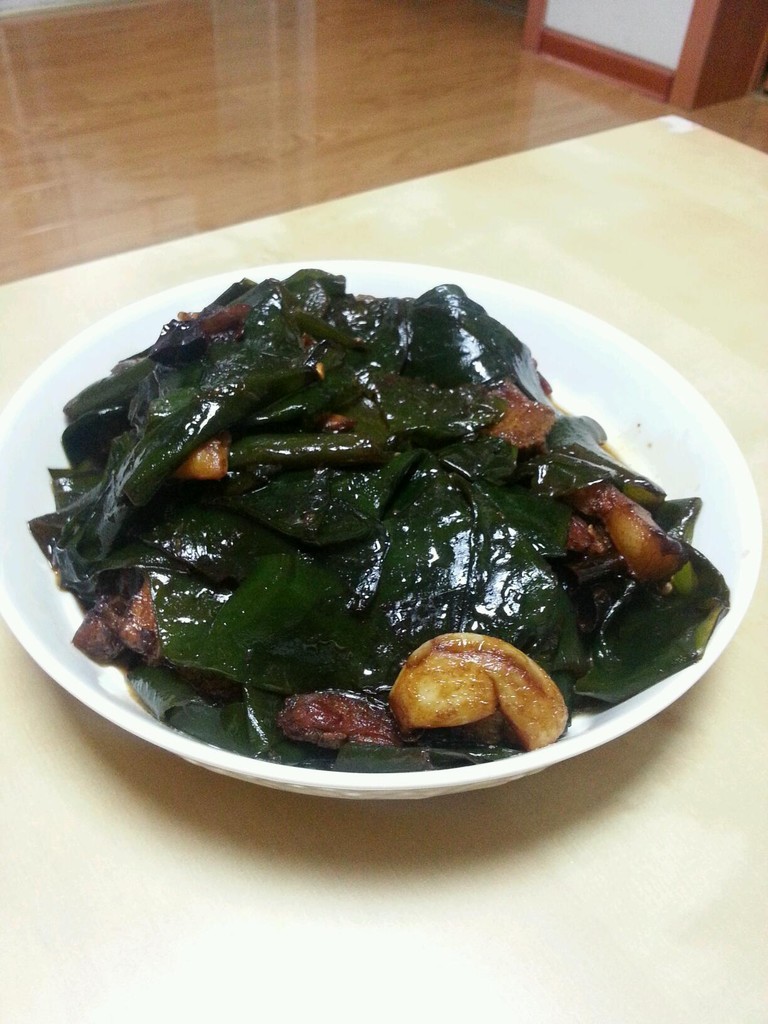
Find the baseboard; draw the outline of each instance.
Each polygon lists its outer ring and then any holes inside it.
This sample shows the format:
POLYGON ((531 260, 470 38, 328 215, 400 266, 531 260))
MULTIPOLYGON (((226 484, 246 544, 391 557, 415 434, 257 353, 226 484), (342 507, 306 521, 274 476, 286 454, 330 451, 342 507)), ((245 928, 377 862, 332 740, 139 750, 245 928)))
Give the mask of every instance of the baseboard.
POLYGON ((668 102, 675 75, 674 71, 660 65, 613 50, 568 34, 544 27, 539 38, 538 52, 553 58, 625 84, 636 90, 663 102, 668 102))

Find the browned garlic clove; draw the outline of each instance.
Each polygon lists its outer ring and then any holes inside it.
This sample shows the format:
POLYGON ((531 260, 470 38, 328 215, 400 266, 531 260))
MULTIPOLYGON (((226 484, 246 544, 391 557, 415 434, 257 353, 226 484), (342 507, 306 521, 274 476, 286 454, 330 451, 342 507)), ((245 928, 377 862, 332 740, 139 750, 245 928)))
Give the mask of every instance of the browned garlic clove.
POLYGON ((516 741, 527 751, 556 741, 566 729, 568 713, 560 690, 548 674, 530 658, 513 646, 497 638, 477 633, 455 633, 438 636, 421 645, 407 659, 390 692, 389 703, 400 728, 405 732, 421 729, 455 727, 481 721, 499 711, 516 741))

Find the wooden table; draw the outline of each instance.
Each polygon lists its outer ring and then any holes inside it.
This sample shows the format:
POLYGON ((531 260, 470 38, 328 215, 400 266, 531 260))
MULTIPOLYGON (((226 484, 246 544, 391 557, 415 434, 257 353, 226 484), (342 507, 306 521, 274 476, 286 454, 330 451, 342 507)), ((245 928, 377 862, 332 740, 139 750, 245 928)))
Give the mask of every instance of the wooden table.
MULTIPOLYGON (((11 1024, 120 1024, 130 1022, 284 1019, 517 1019, 538 1024, 690 1024, 756 1024, 768 1020, 766 902, 768 871, 765 650, 766 588, 762 582, 741 631, 714 669, 681 700, 646 725, 603 748, 501 788, 408 803, 335 801, 266 790, 198 769, 119 731, 71 699, 36 667, 4 628, 0 634, 0 757, 2 957, 0 1017, 11 1024)), ((424 262, 506 278, 580 306, 635 336, 685 374, 719 412, 744 451, 765 500, 768 376, 766 254, 768 215, 768 157, 672 116, 1 286, 2 396, 9 397, 30 369, 80 328, 132 300, 198 276, 280 260, 356 257, 424 262)))

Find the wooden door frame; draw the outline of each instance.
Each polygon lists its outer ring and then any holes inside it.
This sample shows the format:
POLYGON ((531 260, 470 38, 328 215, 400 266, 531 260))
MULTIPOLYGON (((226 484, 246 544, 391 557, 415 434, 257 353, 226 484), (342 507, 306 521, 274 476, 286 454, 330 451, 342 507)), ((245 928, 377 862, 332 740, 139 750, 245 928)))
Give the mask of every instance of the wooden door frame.
POLYGON ((761 0, 695 0, 677 68, 667 72, 667 88, 663 88, 663 70, 657 66, 548 29, 545 24, 548 0, 528 0, 522 43, 524 49, 546 53, 640 88, 645 80, 658 84, 657 97, 679 107, 690 109, 739 97, 758 87, 768 58, 768 4, 761 0), (738 50, 733 47, 734 37, 737 41, 738 50))
POLYGON ((522 40, 523 48, 538 52, 541 47, 541 40, 544 27, 547 5, 547 0, 527 0, 526 12, 522 40))

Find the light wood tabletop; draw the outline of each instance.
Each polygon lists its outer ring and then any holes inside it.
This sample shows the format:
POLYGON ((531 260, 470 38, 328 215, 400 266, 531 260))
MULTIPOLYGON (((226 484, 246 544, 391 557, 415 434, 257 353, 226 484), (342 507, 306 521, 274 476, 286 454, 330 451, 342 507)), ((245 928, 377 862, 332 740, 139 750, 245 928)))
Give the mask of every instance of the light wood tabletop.
MULTIPOLYGON (((207 772, 127 734, 80 705, 38 668, 5 627, 0 628, 0 814, 2 945, 0 1016, 11 1024, 120 1024, 128 1021, 257 1019, 265 1014, 325 1019, 333 1013, 477 1020, 499 1015, 544 1024, 722 1024, 764 1024, 766 1019, 768 800, 764 726, 768 705, 763 658, 768 596, 763 579, 741 628, 719 661, 689 693, 642 727, 594 751, 497 788, 421 801, 344 801, 280 792, 207 772)), ((677 117, 664 117, 72 267, 0 286, 1 396, 4 404, 33 369, 83 327, 135 300, 192 279, 280 261, 364 258, 425 263, 502 278, 566 301, 629 333, 683 374, 719 413, 746 457, 764 505, 768 475, 766 227, 768 223, 768 156, 677 117)))

